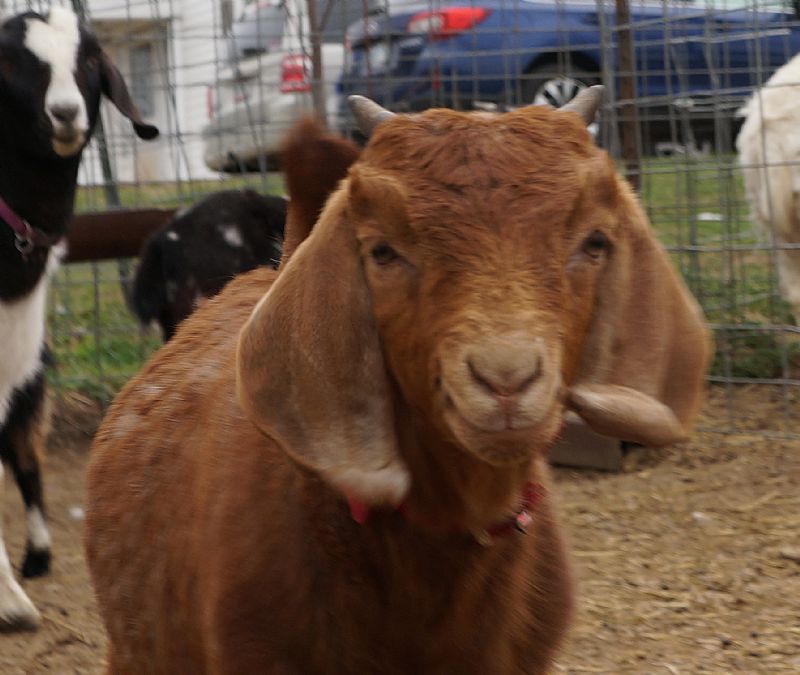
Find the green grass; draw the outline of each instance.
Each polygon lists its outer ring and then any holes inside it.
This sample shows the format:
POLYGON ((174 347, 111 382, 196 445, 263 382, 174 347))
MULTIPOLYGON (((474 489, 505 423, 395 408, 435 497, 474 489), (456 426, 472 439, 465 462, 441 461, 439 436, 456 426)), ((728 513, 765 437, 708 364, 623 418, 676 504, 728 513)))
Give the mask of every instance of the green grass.
MULTIPOLYGON (((235 189, 248 187, 266 194, 281 194, 283 190, 282 175, 275 173, 262 174, 230 175, 218 180, 160 183, 122 184, 116 187, 117 195, 121 207, 172 207, 194 203, 205 194, 224 189, 235 189)), ((80 187, 76 196, 76 213, 104 210, 107 208, 108 201, 105 187, 80 187)))
MULTIPOLYGON (((741 180, 733 155, 696 160, 680 158, 645 160, 640 191, 653 225, 715 329, 717 350, 712 373, 719 377, 776 378, 794 375, 800 366, 800 343, 790 331, 779 328, 793 323, 787 306, 778 295, 774 267, 769 250, 758 250, 766 241, 750 221, 741 180)), ((54 284, 50 302, 50 338, 58 365, 51 377, 57 387, 77 390, 107 401, 161 343, 156 331, 140 328, 124 304, 116 261, 96 264, 75 264, 61 269, 54 284)), ((121 186, 118 193, 123 206, 173 206, 192 203, 205 193, 225 188, 249 186, 263 192, 281 193, 282 183, 278 175, 238 177, 200 183, 121 186)), ((105 209, 105 196, 101 188, 81 189, 77 201, 79 211, 105 209)))
POLYGON ((711 374, 722 377, 753 378, 779 378, 792 376, 800 366, 800 343, 789 327, 794 323, 788 305, 780 298, 772 251, 766 248, 767 240, 751 221, 741 178, 733 155, 700 159, 651 159, 644 164, 641 193, 653 225, 663 243, 671 249, 673 260, 702 306, 709 322, 714 325, 717 349, 711 374))
POLYGON ((67 266, 60 271, 51 289, 49 305, 49 336, 56 363, 50 379, 57 388, 76 389, 97 399, 107 401, 161 343, 156 331, 145 331, 136 321, 125 305, 116 261, 94 264, 79 264, 67 266))
MULTIPOLYGON (((117 260, 99 263, 84 263, 65 266, 59 270, 50 291, 48 319, 49 339, 56 363, 50 374, 51 383, 60 390, 76 390, 102 401, 108 401, 161 344, 160 333, 155 327, 144 329, 127 308, 119 279, 120 273, 117 260)), ((117 190, 122 207, 173 207, 194 203, 205 194, 222 189, 249 187, 263 193, 282 193, 282 178, 275 173, 264 176, 231 176, 222 181, 208 181, 180 184, 121 185, 117 190)), ((77 212, 103 210, 106 203, 103 188, 80 188, 76 200, 77 212)), ((136 262, 130 261, 131 274, 136 262)))

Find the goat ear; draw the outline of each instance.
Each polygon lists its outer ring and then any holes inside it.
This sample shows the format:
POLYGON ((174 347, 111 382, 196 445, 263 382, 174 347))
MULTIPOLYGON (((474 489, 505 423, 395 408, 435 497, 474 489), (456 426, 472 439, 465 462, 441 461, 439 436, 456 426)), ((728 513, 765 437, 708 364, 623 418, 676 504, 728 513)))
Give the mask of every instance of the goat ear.
POLYGON ((409 474, 398 454, 390 389, 357 243, 347 216, 347 194, 341 190, 332 197, 310 235, 297 249, 273 285, 254 310, 240 335, 237 354, 237 386, 240 403, 252 422, 297 461, 319 472, 327 481, 344 494, 370 504, 400 504, 409 487, 409 474))
POLYGON ((655 238, 644 214, 627 186, 623 186, 623 223, 597 290, 595 312, 574 382, 568 394, 568 404, 597 432, 617 438, 653 446, 664 446, 687 438, 702 401, 703 385, 711 353, 711 341, 701 310, 668 260, 667 254, 655 238))
POLYGON ((130 120, 138 137, 145 140, 150 140, 158 136, 159 132, 158 128, 144 121, 128 90, 127 86, 121 74, 111 59, 105 52, 101 50, 100 65, 102 90, 106 97, 111 100, 119 111, 130 120))

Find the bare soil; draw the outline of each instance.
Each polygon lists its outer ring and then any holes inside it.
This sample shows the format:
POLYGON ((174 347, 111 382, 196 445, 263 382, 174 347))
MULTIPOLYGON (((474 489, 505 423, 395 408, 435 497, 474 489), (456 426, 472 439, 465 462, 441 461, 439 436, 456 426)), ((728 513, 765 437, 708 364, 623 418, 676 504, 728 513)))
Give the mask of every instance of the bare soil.
MULTIPOLYGON (((84 474, 89 444, 101 414, 98 407, 88 400, 71 397, 58 405, 45 464, 45 495, 53 544, 53 568, 49 576, 23 582, 24 588, 42 615, 42 625, 36 633, 0 634, 0 675, 50 673, 60 675, 104 673, 105 637, 96 610, 83 554, 81 509, 83 504, 84 474)), ((24 552, 25 534, 24 510, 14 482, 7 476, 2 502, 4 539, 13 563, 20 564, 24 552)))
MULTIPOLYGON (((664 450, 637 449, 628 453, 624 472, 613 474, 558 469, 556 475, 558 504, 570 539, 579 593, 578 616, 555 672, 578 673, 692 674, 697 673, 800 673, 800 441, 772 439, 763 431, 778 428, 774 421, 787 419, 786 396, 766 387, 750 387, 736 390, 737 410, 745 411, 749 430, 733 435, 701 432, 689 443, 664 450)), ((36 673, 103 673, 104 640, 83 560, 80 513, 88 445, 100 413, 90 402, 73 399, 60 406, 47 463, 47 494, 54 541, 54 567, 51 576, 24 584, 43 616, 43 625, 37 633, 0 635, 0 674, 9 675, 36 673)), ((8 483, 4 503, 5 539, 15 562, 21 559, 24 537, 22 510, 14 488, 8 483)), ((701 428, 722 428, 730 395, 715 389, 701 421, 701 428)), ((800 420, 800 406, 792 400, 791 420, 800 420)))

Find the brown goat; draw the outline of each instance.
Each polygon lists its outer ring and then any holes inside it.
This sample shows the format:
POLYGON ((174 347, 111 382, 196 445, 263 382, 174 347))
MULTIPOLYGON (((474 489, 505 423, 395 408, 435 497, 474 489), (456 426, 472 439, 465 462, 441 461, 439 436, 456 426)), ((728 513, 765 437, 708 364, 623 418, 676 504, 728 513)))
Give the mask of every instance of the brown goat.
POLYGON ((533 674, 546 672, 568 624, 572 597, 568 566, 551 504, 546 456, 570 407, 598 430, 643 443, 667 444, 687 436, 700 401, 710 342, 698 307, 668 262, 634 197, 607 156, 593 145, 579 115, 531 107, 497 116, 440 110, 382 121, 312 231, 280 273, 257 269, 236 279, 191 317, 115 400, 95 440, 88 476, 86 543, 89 564, 110 643, 109 673, 166 675, 430 673, 533 674))
POLYGON ((298 245, 307 237, 317 220, 326 200, 346 174, 348 169, 358 157, 360 149, 352 142, 325 132, 324 128, 312 117, 299 122, 289 131, 280 148, 280 162, 285 178, 287 191, 290 196, 281 263, 285 264, 298 245))

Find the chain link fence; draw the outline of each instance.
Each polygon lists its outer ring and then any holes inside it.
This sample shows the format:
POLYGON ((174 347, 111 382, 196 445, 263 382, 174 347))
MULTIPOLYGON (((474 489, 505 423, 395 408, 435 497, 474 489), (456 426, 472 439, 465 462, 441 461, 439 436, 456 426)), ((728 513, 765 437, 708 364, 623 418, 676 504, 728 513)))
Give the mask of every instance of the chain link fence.
MULTIPOLYGON (((94 140, 82 164, 78 212, 103 211, 115 208, 188 205, 212 190, 247 184, 262 192, 280 192, 283 184, 275 170, 275 150, 283 132, 301 115, 315 113, 342 134, 355 135, 342 100, 349 93, 365 94, 397 112, 413 112, 437 105, 467 110, 504 110, 531 103, 561 105, 584 86, 603 82, 608 98, 594 132, 637 188, 660 237, 704 309, 715 334, 717 353, 709 380, 713 414, 703 420, 704 427, 723 432, 749 431, 800 438, 800 331, 788 300, 800 291, 800 266, 778 270, 781 259, 792 260, 800 235, 791 179, 798 171, 791 153, 796 125, 787 124, 778 143, 769 137, 777 97, 783 118, 800 108, 800 77, 784 76, 780 97, 758 96, 751 106, 765 120, 750 137, 754 151, 740 161, 735 142, 744 119, 738 111, 800 48, 796 3, 773 0, 698 0, 691 2, 468 0, 461 2, 398 0, 75 0, 126 78, 142 113, 162 129, 158 142, 139 143, 112 109, 103 111, 105 137, 94 140), (747 170, 761 190, 761 212, 788 199, 787 221, 777 235, 754 216, 743 179, 747 170)), ((58 390, 75 390, 108 399, 160 343, 156 332, 138 326, 126 306, 123 290, 131 272, 132 260, 63 266, 50 295, 50 336, 57 361, 52 380, 58 390)), ((47 4, 5 1, 4 11, 47 10, 47 4)))

